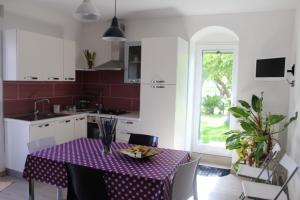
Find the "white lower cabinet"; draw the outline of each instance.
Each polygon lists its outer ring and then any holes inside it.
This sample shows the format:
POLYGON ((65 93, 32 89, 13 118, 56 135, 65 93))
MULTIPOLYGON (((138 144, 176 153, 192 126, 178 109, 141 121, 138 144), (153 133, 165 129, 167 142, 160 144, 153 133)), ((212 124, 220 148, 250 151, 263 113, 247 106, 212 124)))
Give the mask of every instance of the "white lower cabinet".
POLYGON ((53 118, 49 120, 44 120, 39 123, 32 123, 28 121, 17 120, 13 119, 5 118, 4 122, 5 128, 5 147, 6 167, 7 169, 19 172, 23 172, 24 167, 28 153, 27 143, 43 138, 48 137, 54 137, 57 144, 63 143, 79 138, 87 136, 87 121, 85 115, 76 115, 74 116, 65 117, 59 118, 53 118))
POLYGON ((32 125, 30 127, 30 134, 29 139, 30 141, 34 141, 42 138, 49 137, 53 136, 53 130, 55 130, 56 124, 55 122, 46 122, 44 123, 32 125))
POLYGON ((61 144, 74 139, 75 137, 74 131, 75 133, 74 126, 74 119, 72 118, 68 119, 66 119, 60 120, 56 122, 55 136, 56 142, 57 144, 61 144))
POLYGON ((140 120, 128 119, 119 119, 116 128, 116 142, 120 142, 127 143, 129 140, 130 134, 133 133, 140 133, 141 127, 141 125, 140 120))
POLYGON ((128 143, 130 135, 130 134, 129 132, 125 130, 121 130, 117 129, 116 132, 116 142, 123 143, 128 143))
POLYGON ((75 126, 74 131, 74 135, 75 139, 81 138, 83 137, 87 137, 87 118, 86 116, 82 116, 80 117, 76 117, 75 119, 74 128, 75 126))

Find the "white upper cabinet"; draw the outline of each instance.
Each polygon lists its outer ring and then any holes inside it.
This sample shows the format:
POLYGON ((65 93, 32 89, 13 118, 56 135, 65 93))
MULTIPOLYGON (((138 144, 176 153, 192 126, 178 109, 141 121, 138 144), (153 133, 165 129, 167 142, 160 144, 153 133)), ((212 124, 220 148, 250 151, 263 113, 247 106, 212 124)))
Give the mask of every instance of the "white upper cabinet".
POLYGON ((42 70, 36 70, 37 66, 41 64, 41 59, 42 52, 39 47, 41 38, 36 34, 18 30, 8 30, 3 33, 4 39, 4 66, 3 75, 4 80, 42 80, 42 70))
POLYGON ((41 65, 35 69, 38 70, 43 69, 42 77, 45 77, 44 80, 53 81, 62 81, 63 79, 63 40, 61 39, 48 36, 41 35, 40 38, 41 38, 41 42, 39 47, 42 53, 40 60, 41 65))
POLYGON ((75 69, 76 51, 76 45, 74 41, 68 40, 64 40, 63 44, 64 52, 63 54, 64 56, 63 77, 64 81, 75 81, 75 69))
POLYGON ((154 83, 165 84, 176 84, 176 77, 178 53, 177 50, 178 50, 177 46, 178 38, 174 37, 170 38, 147 38, 142 40, 142 53, 141 82, 148 84, 154 83))
POLYGON ((37 81, 60 81, 64 80, 64 65, 68 66, 66 72, 68 78, 72 76, 75 80, 75 50, 72 43, 68 41, 65 43, 63 39, 58 38, 16 29, 4 31, 4 70, 3 76, 4 80, 37 81), (73 59, 73 66, 74 71, 72 75, 71 69, 72 61, 69 59, 73 59), (69 50, 74 52, 68 52, 69 50), (65 54, 67 58, 65 59, 65 54))

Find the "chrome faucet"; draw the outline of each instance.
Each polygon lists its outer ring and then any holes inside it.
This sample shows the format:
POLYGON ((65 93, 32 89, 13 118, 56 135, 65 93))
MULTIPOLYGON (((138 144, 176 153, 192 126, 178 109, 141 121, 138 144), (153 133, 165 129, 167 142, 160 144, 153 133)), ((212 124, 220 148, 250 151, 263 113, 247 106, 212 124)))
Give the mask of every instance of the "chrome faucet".
POLYGON ((34 114, 36 118, 39 112, 39 110, 37 108, 37 103, 38 103, 42 102, 47 101, 47 103, 50 103, 50 100, 48 99, 37 99, 39 100, 35 100, 34 103, 34 114))

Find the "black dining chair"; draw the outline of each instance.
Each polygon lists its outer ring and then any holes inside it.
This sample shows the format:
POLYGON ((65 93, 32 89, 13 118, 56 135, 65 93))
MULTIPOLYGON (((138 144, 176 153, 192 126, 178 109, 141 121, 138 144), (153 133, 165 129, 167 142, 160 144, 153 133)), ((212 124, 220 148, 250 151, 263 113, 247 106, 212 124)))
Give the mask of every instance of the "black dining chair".
POLYGON ((66 167, 68 176, 68 185, 67 200, 108 200, 108 196, 106 190, 105 183, 103 177, 103 171, 87 167, 66 163, 66 167))
POLYGON ((158 143, 158 137, 156 136, 140 134, 132 134, 134 133, 130 134, 129 142, 127 143, 132 144, 147 146, 157 147, 158 143))

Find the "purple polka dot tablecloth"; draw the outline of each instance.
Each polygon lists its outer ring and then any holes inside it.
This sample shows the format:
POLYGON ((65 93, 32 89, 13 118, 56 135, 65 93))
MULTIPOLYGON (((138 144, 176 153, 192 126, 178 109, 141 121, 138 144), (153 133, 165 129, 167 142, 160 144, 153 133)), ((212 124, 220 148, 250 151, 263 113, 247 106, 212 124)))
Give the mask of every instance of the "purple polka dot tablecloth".
POLYGON ((117 149, 127 148, 134 145, 122 143, 112 143, 112 152, 109 156, 102 153, 102 144, 100 140, 94 139, 82 138, 38 151, 28 155, 23 173, 23 177, 28 180, 35 180, 57 186, 65 189, 68 185, 67 174, 65 167, 65 162, 93 168, 101 170, 105 172, 104 178, 106 185, 108 194, 111 200, 152 200, 171 199, 171 183, 177 167, 181 164, 188 162, 190 157, 188 152, 175 150, 155 148, 160 150, 161 154, 145 159, 133 159, 119 153, 117 149))

